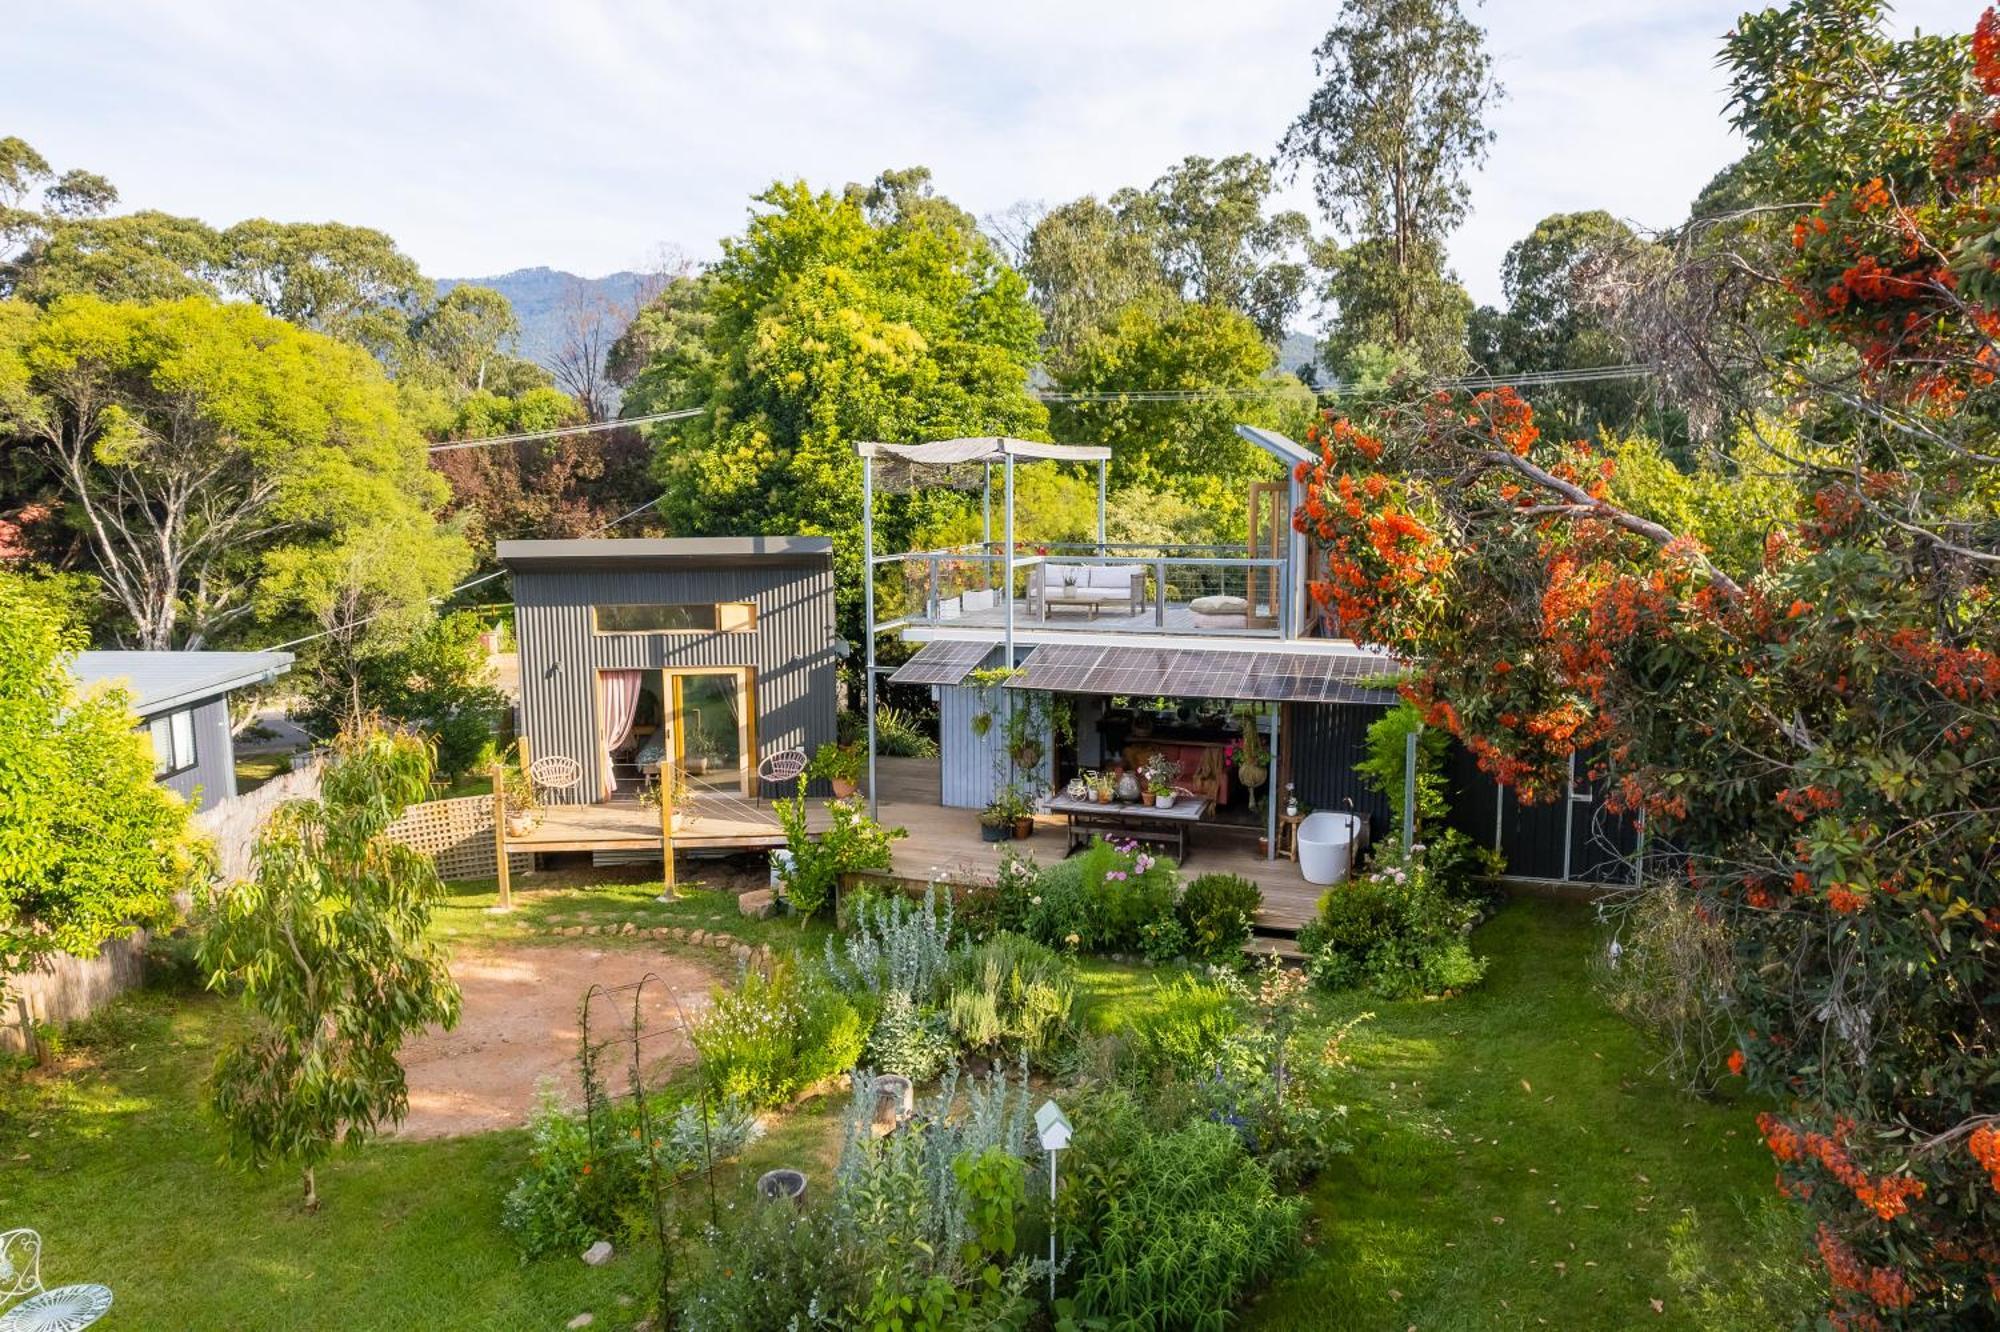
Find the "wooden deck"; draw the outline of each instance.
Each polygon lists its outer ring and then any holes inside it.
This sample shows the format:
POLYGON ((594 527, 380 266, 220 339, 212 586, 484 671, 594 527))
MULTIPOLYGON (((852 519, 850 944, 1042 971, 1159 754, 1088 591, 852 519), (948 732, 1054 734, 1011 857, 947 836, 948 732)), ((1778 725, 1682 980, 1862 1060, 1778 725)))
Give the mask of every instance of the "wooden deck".
MULTIPOLYGON (((1058 816, 1038 815, 1035 836, 1025 841, 990 843, 980 841, 977 811, 941 807, 937 760, 879 758, 880 820, 908 834, 894 843, 894 874, 916 881, 990 875, 1000 864, 1002 852, 1012 847, 1044 861, 1062 858, 1065 847, 1064 821, 1058 816)), ((1255 853, 1255 831, 1201 824, 1190 830, 1187 873, 1228 872, 1256 881, 1265 893, 1258 926, 1273 931, 1293 931, 1314 914, 1322 889, 1304 882, 1294 862, 1281 858, 1268 861, 1255 853)), ((508 852, 605 851, 659 851, 659 809, 629 800, 593 805, 551 805, 530 835, 505 839, 508 852)), ((691 821, 676 826, 675 846, 682 851, 754 850, 784 846, 784 837, 768 803, 697 796, 691 821)), ((809 808, 809 825, 818 830, 826 821, 823 805, 809 808)))

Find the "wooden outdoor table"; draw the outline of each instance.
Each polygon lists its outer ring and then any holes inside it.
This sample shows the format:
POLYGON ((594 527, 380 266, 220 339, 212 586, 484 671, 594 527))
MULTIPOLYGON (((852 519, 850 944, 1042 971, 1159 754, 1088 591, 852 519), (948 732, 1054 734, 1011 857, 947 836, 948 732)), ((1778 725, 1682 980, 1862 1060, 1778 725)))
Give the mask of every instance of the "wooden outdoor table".
POLYGON ((1211 802, 1203 796, 1182 796, 1168 809, 1134 803, 1106 803, 1075 799, 1065 794, 1052 797, 1047 804, 1051 812, 1066 816, 1068 831, 1067 855, 1099 833, 1118 833, 1132 839, 1173 847, 1176 861, 1184 863, 1187 856, 1187 831, 1207 814, 1211 802))

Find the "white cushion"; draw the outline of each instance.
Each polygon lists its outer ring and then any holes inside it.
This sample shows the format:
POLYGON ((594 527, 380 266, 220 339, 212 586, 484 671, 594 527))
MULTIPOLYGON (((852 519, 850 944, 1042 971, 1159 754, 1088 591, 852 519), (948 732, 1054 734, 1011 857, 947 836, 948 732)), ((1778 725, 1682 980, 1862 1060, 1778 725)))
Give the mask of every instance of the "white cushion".
POLYGON ((1069 584, 1087 586, 1089 582, 1088 573, 1082 566, 1050 563, 1042 566, 1044 571, 1043 586, 1052 589, 1057 589, 1069 584))
POLYGON ((1189 603, 1189 610, 1199 614, 1217 615, 1242 614, 1247 612, 1248 604, 1245 598, 1231 595, 1212 595, 1197 598, 1189 603))
POLYGON ((1097 566, 1090 570, 1090 583, 1094 588, 1114 589, 1128 594, 1133 585, 1135 572, 1140 572, 1131 566, 1097 566))

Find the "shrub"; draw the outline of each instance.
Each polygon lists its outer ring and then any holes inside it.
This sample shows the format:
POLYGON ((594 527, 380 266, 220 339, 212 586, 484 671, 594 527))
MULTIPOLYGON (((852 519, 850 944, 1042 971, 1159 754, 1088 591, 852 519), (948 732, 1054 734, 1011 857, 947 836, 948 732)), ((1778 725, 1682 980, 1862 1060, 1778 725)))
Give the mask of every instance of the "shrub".
POLYGON ((1075 985, 1074 970, 1066 959, 1028 938, 1002 933, 960 954, 952 964, 944 1007, 954 1034, 967 1050, 988 1054, 1016 1054, 1037 1064, 1067 1045, 1074 1035, 1071 1022, 1075 985))
POLYGON ((1156 963, 1170 962, 1187 955, 1189 951, 1188 933, 1176 916, 1168 915, 1148 923, 1141 929, 1140 950, 1146 960, 1156 963))
POLYGON ((838 942, 830 938, 825 942, 827 973, 845 988, 878 996, 894 992, 905 993, 918 1007, 934 1003, 949 963, 955 916, 948 898, 941 900, 934 882, 919 902, 897 892, 861 895, 849 911, 849 934, 838 942))
POLYGON ((859 786, 866 771, 866 747, 849 742, 840 744, 823 742, 817 749, 804 773, 809 780, 837 781, 859 786))
POLYGON ((1025 933, 1048 946, 1086 952, 1137 952, 1142 944, 1142 932, 1147 925, 1172 914, 1177 877, 1174 863, 1129 844, 1098 841, 1085 851, 1042 870, 1025 911, 1025 933))
POLYGON ((1212 1075, 1230 1037, 1237 1031, 1242 1020, 1234 998, 1225 990, 1184 974, 1156 986, 1153 1002, 1132 1021, 1130 1036, 1132 1056, 1140 1070, 1149 1075, 1170 1072, 1190 1079, 1212 1075))
POLYGON ((866 1051, 870 1067, 910 1078, 913 1083, 925 1083, 936 1077, 955 1055, 957 1049, 948 1017, 935 1007, 919 1007, 905 992, 893 991, 887 995, 867 1042, 866 1051))
POLYGON ((1058 1310, 1081 1321, 1103 1319, 1111 1327, 1159 1329, 1210 1328, 1298 1251, 1305 1202, 1279 1198, 1269 1175, 1246 1151, 1239 1135, 1224 1125, 1199 1121, 1169 1133, 1150 1132, 1137 1114, 1082 1119, 1071 1185, 1058 1209, 1059 1236, 1068 1257, 1064 1275, 1071 1293, 1058 1310))
POLYGON ((1223 963, 1238 959, 1251 934, 1254 917, 1262 902, 1261 888, 1254 882, 1236 875, 1212 873, 1198 876, 1187 885, 1176 910, 1185 931, 1190 955, 1200 960, 1223 963))
MULTIPOLYGON (((628 1219, 644 1214, 650 1195, 649 1161, 636 1110, 629 1101, 605 1106, 595 1145, 584 1116, 564 1105, 552 1080, 541 1082, 530 1120, 531 1147, 528 1168, 518 1177, 502 1205, 502 1225, 515 1239, 525 1260, 560 1253, 576 1254, 598 1239, 625 1239, 628 1219)), ((760 1132, 755 1118, 741 1102, 726 1101, 709 1115, 704 1135, 703 1111, 697 1104, 655 1108, 652 1147, 662 1173, 669 1178, 739 1154, 760 1132)))
POLYGON ((809 830, 807 820, 803 778, 796 798, 773 802, 785 833, 792 864, 784 880, 786 896, 803 920, 818 911, 831 897, 842 875, 863 870, 891 868, 893 861, 891 842, 907 835, 904 829, 886 827, 872 818, 858 802, 838 799, 826 802, 830 820, 826 829, 816 835, 809 830))
MULTIPOLYGON (((937 742, 921 728, 918 719, 900 709, 879 704, 876 711, 876 751, 879 756, 896 757, 937 758, 940 752, 937 742)), ((842 744, 866 743, 866 712, 856 710, 840 713, 838 732, 842 744)))
POLYGON ((1299 943, 1310 959, 1309 970, 1314 982, 1331 989, 1366 987, 1386 998, 1406 998, 1447 993, 1475 986, 1483 977, 1486 963, 1472 953, 1465 936, 1477 916, 1477 907, 1450 899, 1440 890, 1420 856, 1404 864, 1390 863, 1362 878, 1333 888, 1321 898, 1319 915, 1300 931, 1299 943))
POLYGON ((767 970, 747 969, 734 990, 717 988, 709 1012, 697 1023, 693 1037, 704 1077, 719 1094, 736 1097, 759 1109, 788 1101, 810 1086, 853 1066, 863 1050, 866 1024, 854 1005, 822 976, 781 961, 767 970))
POLYGON ((984 938, 1002 930, 1027 934, 1032 898, 1038 894, 1037 886, 1041 873, 1033 858, 1009 847, 1002 850, 1000 866, 991 881, 978 884, 960 898, 959 913, 967 934, 974 939, 984 938))

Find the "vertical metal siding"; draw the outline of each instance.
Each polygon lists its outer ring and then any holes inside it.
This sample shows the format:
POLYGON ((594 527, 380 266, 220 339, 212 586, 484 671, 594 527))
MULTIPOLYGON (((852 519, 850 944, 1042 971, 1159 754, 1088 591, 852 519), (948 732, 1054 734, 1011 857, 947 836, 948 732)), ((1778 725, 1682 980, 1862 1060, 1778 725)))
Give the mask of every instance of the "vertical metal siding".
POLYGON ((229 722, 227 696, 220 696, 194 706, 192 721, 197 763, 188 770, 162 778, 161 784, 189 799, 205 810, 235 796, 233 740, 229 722))
POLYGON ((1388 800, 1364 786, 1354 767, 1366 758, 1366 730, 1383 715, 1384 707, 1372 704, 1293 704, 1287 705, 1286 714, 1281 720, 1280 757, 1290 750, 1289 778, 1299 798, 1312 809, 1353 810, 1369 817, 1371 840, 1377 841, 1392 834, 1388 800))
MULTIPOLYGON (((605 775, 597 725, 597 671, 609 669, 684 669, 746 667, 754 673, 752 703, 759 759, 785 749, 813 750, 836 738, 836 642, 831 565, 777 564, 750 559, 725 568, 518 570, 513 576, 521 673, 523 728, 533 756, 561 754, 576 758, 584 767, 584 780, 567 798, 583 803, 603 799, 605 775), (593 630, 592 605, 624 602, 678 604, 753 602, 757 608, 756 629, 749 633, 597 635, 593 630)), ((769 785, 760 793, 768 797, 787 793, 769 785)))
MULTIPOLYGON (((939 688, 941 802, 945 807, 977 809, 987 804, 1004 784, 1011 765, 1005 751, 1004 720, 998 713, 984 736, 975 733, 973 718, 990 709, 1004 708, 1014 697, 998 686, 986 691, 969 686, 947 686, 939 688)), ((1055 748, 1049 728, 1042 732, 1044 754, 1038 775, 1045 790, 1053 784, 1055 748)))

